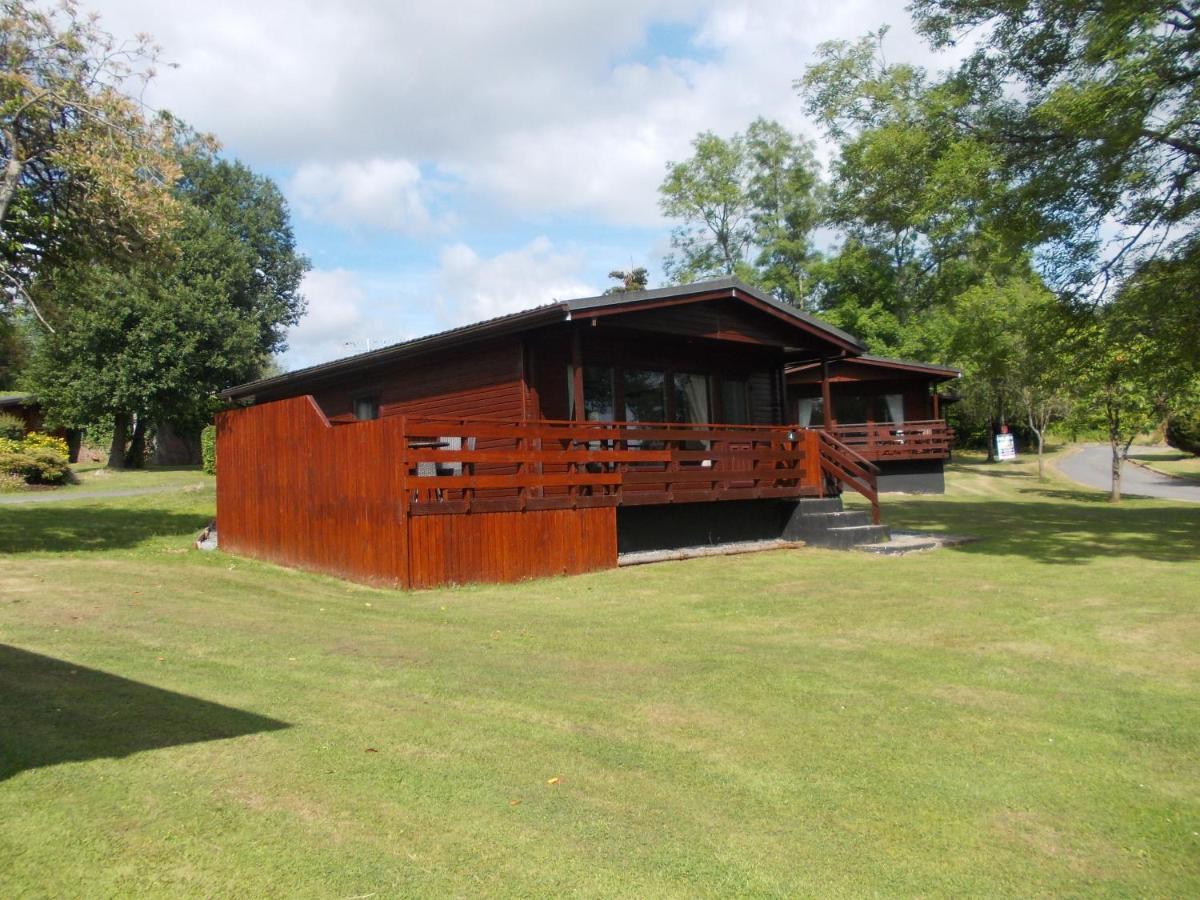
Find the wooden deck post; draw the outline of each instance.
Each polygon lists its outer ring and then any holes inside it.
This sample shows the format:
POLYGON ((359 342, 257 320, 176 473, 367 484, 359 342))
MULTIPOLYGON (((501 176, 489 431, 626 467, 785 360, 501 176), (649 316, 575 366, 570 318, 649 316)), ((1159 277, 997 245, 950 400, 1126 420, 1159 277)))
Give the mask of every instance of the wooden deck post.
POLYGON ((937 420, 941 419, 940 410, 940 396, 936 385, 934 385, 932 393, 932 419, 937 420))
POLYGON ((571 349, 572 371, 573 378, 572 391, 575 421, 586 421, 584 405, 583 364, 582 358, 581 337, 578 327, 572 326, 571 349))
POLYGON ((822 359, 821 363, 822 369, 822 393, 824 430, 828 430, 837 424, 832 404, 829 376, 829 369, 828 360, 822 359))

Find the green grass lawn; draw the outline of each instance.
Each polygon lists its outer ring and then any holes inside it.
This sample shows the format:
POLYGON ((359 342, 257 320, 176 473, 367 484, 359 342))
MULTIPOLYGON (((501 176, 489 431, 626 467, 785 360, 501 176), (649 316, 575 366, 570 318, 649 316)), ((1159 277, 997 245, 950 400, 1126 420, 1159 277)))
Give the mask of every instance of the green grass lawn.
POLYGON ((388 897, 408 895, 855 896, 1200 896, 1200 506, 1130 499, 1117 506, 1058 480, 1040 486, 1027 464, 955 467, 946 497, 886 498, 885 515, 892 524, 980 535, 979 543, 896 559, 809 549, 666 563, 572 578, 416 593, 381 591, 188 548, 213 511, 213 490, 0 509, 0 896, 209 896, 388 897))
POLYGON ((1163 474, 1181 477, 1189 481, 1200 483, 1200 457, 1177 451, 1148 453, 1130 452, 1130 458, 1142 463, 1148 468, 1163 474))

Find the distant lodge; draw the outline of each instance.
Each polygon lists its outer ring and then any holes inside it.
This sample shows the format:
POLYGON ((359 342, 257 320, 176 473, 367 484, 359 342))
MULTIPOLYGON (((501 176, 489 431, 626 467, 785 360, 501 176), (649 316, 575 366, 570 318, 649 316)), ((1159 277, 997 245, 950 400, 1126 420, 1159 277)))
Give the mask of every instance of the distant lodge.
POLYGON ((867 497, 877 522, 879 489, 941 490, 941 466, 950 453, 951 434, 939 416, 937 384, 958 375, 954 369, 870 357, 856 338, 731 278, 679 287, 558 302, 227 390, 231 408, 218 415, 218 529, 223 550, 361 580, 416 588, 471 581, 501 581, 614 566, 619 552, 785 535, 801 503, 851 490, 867 497))

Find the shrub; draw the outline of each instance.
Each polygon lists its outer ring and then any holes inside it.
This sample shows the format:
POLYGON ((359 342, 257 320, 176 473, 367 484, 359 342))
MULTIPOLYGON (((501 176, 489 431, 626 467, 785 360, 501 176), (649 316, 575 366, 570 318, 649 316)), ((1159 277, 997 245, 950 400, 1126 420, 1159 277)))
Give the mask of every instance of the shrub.
POLYGON ((25 479, 18 474, 6 472, 0 472, 0 494, 13 493, 23 491, 27 486, 25 479))
POLYGON ((64 439, 40 432, 31 432, 22 440, 22 445, 26 450, 41 449, 49 450, 62 455, 66 457, 69 453, 68 444, 64 439))
POLYGON ((70 479, 71 471, 65 456, 50 450, 34 448, 16 453, 0 453, 0 472, 19 475, 29 484, 64 484, 70 479))
POLYGON ((1168 444, 1176 449, 1195 455, 1200 455, 1200 408, 1186 412, 1172 415, 1166 427, 1166 440, 1168 444))
POLYGON ((0 474, 15 476, 30 484, 63 484, 71 479, 71 471, 69 466, 67 444, 63 439, 40 433, 31 433, 18 442, 7 438, 0 438, 0 474))
POLYGON ((201 431, 202 468, 205 473, 215 475, 217 462, 216 457, 216 430, 214 425, 208 425, 201 431))
POLYGON ((20 441, 25 432, 25 423, 21 418, 10 413, 0 413, 0 439, 7 439, 16 441, 20 441))

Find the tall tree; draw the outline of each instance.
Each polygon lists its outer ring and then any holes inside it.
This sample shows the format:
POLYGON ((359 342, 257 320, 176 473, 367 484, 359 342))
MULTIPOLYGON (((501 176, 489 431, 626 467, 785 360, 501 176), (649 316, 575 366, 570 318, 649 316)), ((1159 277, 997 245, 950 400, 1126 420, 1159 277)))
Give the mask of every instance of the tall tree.
POLYGON ((178 172, 172 151, 176 123, 167 115, 148 114, 135 95, 153 73, 158 50, 145 37, 122 43, 101 28, 95 16, 84 15, 74 0, 65 0, 48 9, 20 0, 0 1, 0 315, 7 315, 14 306, 26 306, 48 326, 49 321, 33 299, 29 287, 42 268, 81 259, 102 258, 109 264, 144 256, 165 244, 175 226, 177 209, 169 189, 178 172))
POLYGON ((704 132, 693 140, 693 156, 686 161, 669 163, 667 175, 660 187, 660 206, 664 214, 682 222, 672 232, 671 240, 673 252, 664 263, 665 274, 674 282, 683 283, 717 275, 733 275, 746 267, 752 236, 750 203, 747 190, 749 175, 744 139, 739 134, 726 141, 712 132, 704 132))
POLYGON ((852 253, 851 266, 824 266, 817 296, 823 310, 832 311, 847 301, 860 308, 876 303, 893 316, 900 327, 988 278, 1001 279, 1022 272, 1029 241, 1019 210, 1013 209, 1000 155, 960 120, 972 97, 957 84, 933 81, 921 67, 886 64, 881 47, 886 28, 858 40, 828 42, 819 48, 817 60, 796 83, 809 111, 837 145, 827 219, 846 236, 842 247, 852 253), (874 267, 870 298, 862 297, 856 285, 861 284, 864 266, 874 267))
POLYGON ((660 205, 667 216, 681 221, 672 233, 673 252, 663 264, 668 278, 677 283, 724 275, 737 275, 793 305, 804 306, 808 290, 808 273, 818 258, 812 243, 812 233, 820 223, 822 189, 812 147, 777 123, 758 118, 744 132, 725 139, 706 131, 693 140, 693 156, 686 161, 670 163, 660 190, 660 205))
POLYGON ((811 237, 823 218, 823 189, 811 143, 801 140, 778 123, 759 118, 750 124, 745 135, 745 147, 750 169, 747 191, 753 233, 755 280, 758 285, 782 300, 803 309, 807 304, 811 271, 819 258, 811 237))
POLYGON ((918 26, 936 48, 951 45, 968 34, 979 43, 960 68, 958 82, 989 86, 989 95, 971 112, 972 125, 1004 153, 1013 181, 1042 213, 1045 238, 1057 252, 1046 253, 1046 274, 1066 289, 1118 279, 1153 257, 1178 255, 1195 243, 1200 202, 1200 10, 1195 3, 1166 0, 1113 0, 1099 4, 1085 0, 915 0, 911 8, 918 26), (1116 221, 1121 233, 1106 241, 1103 234, 1116 221))
POLYGON ((125 271, 94 265, 71 265, 55 271, 40 288, 89 300, 61 318, 55 333, 40 337, 30 379, 54 420, 65 425, 85 425, 107 418, 114 423, 109 465, 124 465, 127 443, 136 447, 149 422, 168 421, 180 426, 199 425, 211 416, 214 392, 255 376, 284 345, 286 327, 297 322, 304 308, 298 285, 309 263, 296 252, 285 202, 275 184, 240 165, 201 156, 185 160, 178 190, 183 222, 172 237, 180 250, 174 264, 137 266, 125 271))

